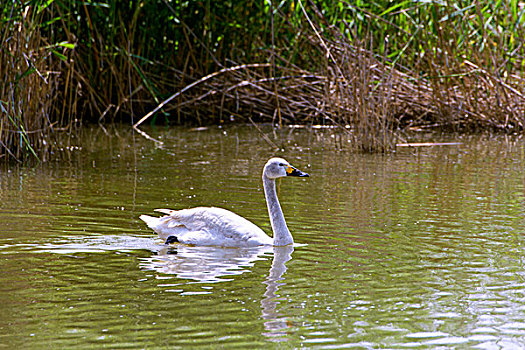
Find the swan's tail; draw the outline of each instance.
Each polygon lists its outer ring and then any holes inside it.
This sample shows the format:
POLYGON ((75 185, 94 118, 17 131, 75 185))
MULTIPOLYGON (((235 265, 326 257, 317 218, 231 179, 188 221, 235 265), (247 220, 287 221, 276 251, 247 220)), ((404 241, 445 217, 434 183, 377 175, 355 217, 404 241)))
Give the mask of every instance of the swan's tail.
POLYGON ((148 215, 140 215, 140 217, 139 218, 145 222, 149 228, 153 229, 155 231, 157 226, 159 222, 159 218, 150 216, 148 215))
POLYGON ((177 241, 179 235, 187 230, 184 226, 179 223, 173 218, 169 216, 157 217, 146 215, 140 215, 139 218, 145 222, 149 228, 156 232, 163 241, 167 241, 170 236, 173 236, 175 240, 172 239, 172 241, 166 243, 171 243, 177 241))

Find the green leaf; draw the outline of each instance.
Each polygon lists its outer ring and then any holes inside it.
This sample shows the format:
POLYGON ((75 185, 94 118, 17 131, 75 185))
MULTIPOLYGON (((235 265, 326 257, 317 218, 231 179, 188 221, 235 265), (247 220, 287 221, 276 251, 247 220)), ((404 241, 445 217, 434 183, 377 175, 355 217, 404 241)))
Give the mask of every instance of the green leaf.
POLYGON ((72 49, 76 48, 75 47, 75 44, 74 44, 67 42, 63 41, 65 42, 62 42, 55 45, 58 46, 67 48, 72 49))
POLYGON ((51 50, 53 54, 57 56, 59 58, 65 61, 67 61, 67 57, 61 53, 55 50, 51 50))

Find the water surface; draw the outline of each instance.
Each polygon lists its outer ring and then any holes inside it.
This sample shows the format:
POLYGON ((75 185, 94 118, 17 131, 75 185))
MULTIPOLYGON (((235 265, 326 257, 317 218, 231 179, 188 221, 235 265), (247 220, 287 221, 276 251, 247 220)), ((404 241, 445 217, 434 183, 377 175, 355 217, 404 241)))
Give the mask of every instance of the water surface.
POLYGON ((3 165, 0 178, 0 344, 7 348, 200 348, 218 347, 233 348, 478 348, 482 349, 521 348, 525 340, 524 207, 524 175, 525 155, 522 139, 510 137, 423 135, 416 141, 455 141, 458 145, 432 147, 400 148, 393 154, 364 154, 348 151, 345 138, 329 130, 288 129, 274 132, 263 126, 270 143, 254 127, 236 126, 201 130, 185 128, 146 129, 151 136, 162 141, 162 146, 124 128, 88 129, 81 140, 75 140, 77 148, 59 154, 61 161, 29 167, 3 165), (278 191, 287 221, 297 243, 296 247, 239 249, 212 247, 164 246, 137 217, 156 208, 182 208, 203 205, 222 206, 246 217, 270 232, 260 175, 263 164, 272 155, 283 156, 312 177, 279 180, 278 191))

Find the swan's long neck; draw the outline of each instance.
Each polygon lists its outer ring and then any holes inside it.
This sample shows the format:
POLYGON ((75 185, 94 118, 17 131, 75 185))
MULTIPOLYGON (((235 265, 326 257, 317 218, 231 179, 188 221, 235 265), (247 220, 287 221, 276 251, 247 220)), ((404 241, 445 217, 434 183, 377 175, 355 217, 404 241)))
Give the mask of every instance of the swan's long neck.
POLYGON ((275 184, 275 180, 269 178, 263 175, 263 185, 272 228, 273 231, 274 245, 278 246, 282 246, 294 243, 293 242, 293 239, 291 234, 287 227, 281 207, 277 197, 275 184))

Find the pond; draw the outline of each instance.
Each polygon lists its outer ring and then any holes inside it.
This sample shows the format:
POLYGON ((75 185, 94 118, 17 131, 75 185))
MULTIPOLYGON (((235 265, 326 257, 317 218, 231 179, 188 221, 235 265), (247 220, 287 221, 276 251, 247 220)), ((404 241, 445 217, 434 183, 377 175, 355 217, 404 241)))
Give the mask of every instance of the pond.
POLYGON ((129 127, 89 128, 57 157, 61 160, 33 166, 2 166, 0 181, 0 344, 6 348, 45 349, 156 348, 302 348, 323 349, 346 348, 478 348, 482 349, 521 348, 525 334, 525 210, 524 143, 521 138, 507 136, 423 135, 416 138, 420 142, 455 142, 444 146, 401 147, 391 154, 366 154, 349 151, 345 137, 333 130, 292 128, 276 130, 266 127, 232 126, 228 127, 145 129, 157 143, 132 132, 129 127), (297 245, 291 247, 247 249, 166 245, 137 218, 142 214, 152 214, 155 208, 184 208, 203 205, 224 207, 250 219, 265 231, 271 233, 261 180, 261 170, 267 159, 277 154, 312 177, 279 179, 277 189, 286 219, 297 245))

